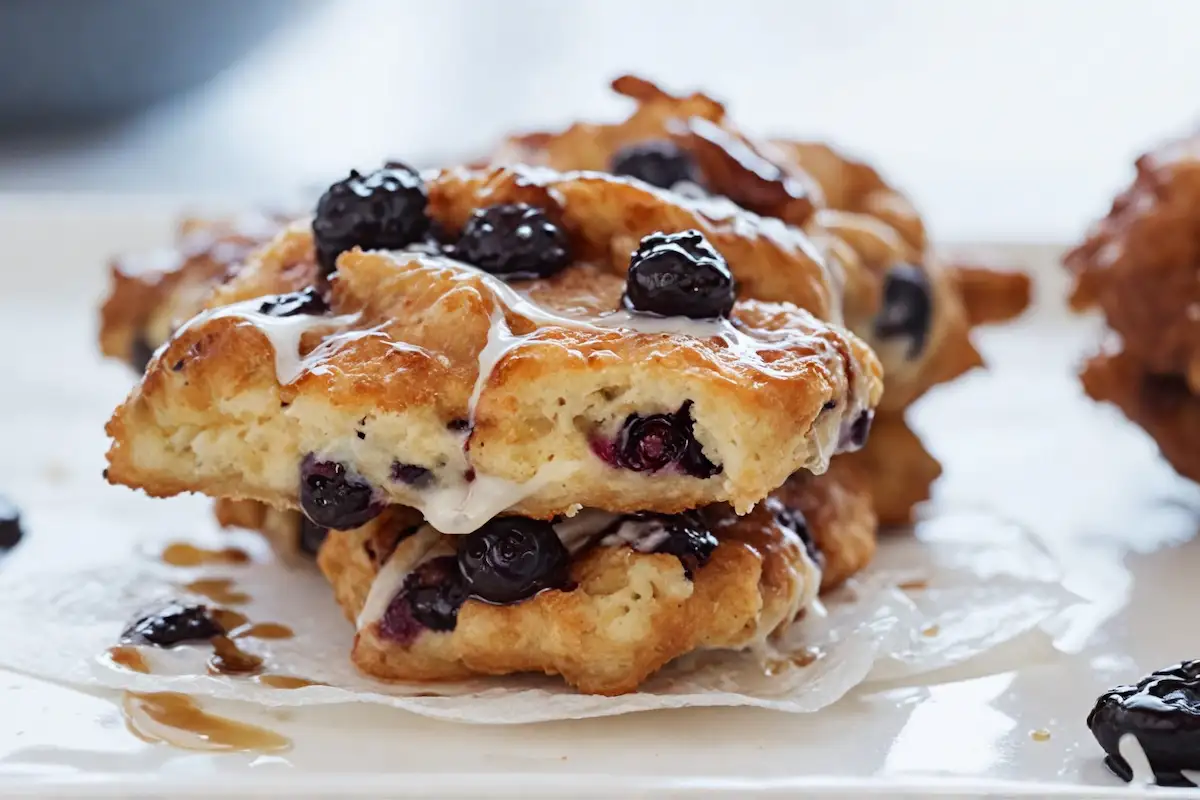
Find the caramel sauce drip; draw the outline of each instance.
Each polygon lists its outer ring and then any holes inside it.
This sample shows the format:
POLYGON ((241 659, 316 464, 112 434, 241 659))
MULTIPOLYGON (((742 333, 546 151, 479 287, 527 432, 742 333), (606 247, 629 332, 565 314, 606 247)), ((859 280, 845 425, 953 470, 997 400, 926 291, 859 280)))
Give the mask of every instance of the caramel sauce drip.
POLYGON ((229 629, 231 638, 254 638, 275 640, 288 639, 294 637, 294 632, 289 626, 279 623, 266 622, 262 623, 256 623, 233 629, 229 629))
POLYGON ((805 668, 823 657, 823 653, 815 648, 807 648, 803 650, 785 657, 769 659, 764 665, 764 671, 767 676, 774 676, 782 673, 792 668, 805 668))
POLYGON ((173 566, 190 567, 211 564, 246 564, 251 560, 247 552, 239 548, 230 547, 217 550, 203 548, 187 543, 178 542, 170 544, 161 554, 162 561, 173 566))
POLYGON ((182 587, 189 591, 203 596, 219 603, 232 605, 243 604, 251 601, 251 595, 233 589, 233 580, 226 578, 205 578, 192 581, 182 587))
POLYGON ((928 580, 919 579, 917 580, 911 580, 898 584, 898 588, 905 591, 922 591, 928 588, 928 580))
POLYGON ((139 693, 126 692, 124 697, 122 707, 128 729, 138 738, 151 743, 165 743, 185 749, 207 751, 250 751, 277 752, 290 748, 292 741, 274 731, 205 712, 189 696, 175 692, 139 693))
POLYGON ((283 689, 294 689, 303 688, 309 686, 324 686, 328 684, 295 676, 272 674, 256 676, 253 680, 257 683, 274 688, 283 689))
POLYGON ((210 640, 214 651, 208 662, 208 671, 212 674, 243 674, 256 672, 262 668, 263 661, 261 657, 242 651, 233 640, 225 636, 216 636, 210 640))
POLYGON ((106 654, 109 661, 122 668, 139 673, 148 674, 150 670, 148 665, 137 648, 127 645, 119 645, 109 649, 106 654))
POLYGON ((209 610, 209 614, 221 627, 225 632, 230 632, 240 628, 248 624, 248 617, 240 612, 231 609, 221 608, 213 608, 209 610))

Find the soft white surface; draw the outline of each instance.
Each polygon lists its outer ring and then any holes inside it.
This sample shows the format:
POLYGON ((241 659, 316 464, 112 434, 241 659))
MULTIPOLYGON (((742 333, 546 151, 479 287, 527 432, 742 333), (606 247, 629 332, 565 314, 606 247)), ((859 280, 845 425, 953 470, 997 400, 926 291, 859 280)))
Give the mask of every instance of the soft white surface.
MULTIPOLYGON (((1054 577, 1040 553, 1061 564, 1063 586, 1087 601, 1053 620, 1053 639, 1020 637, 960 666, 914 680, 894 673, 814 715, 787 715, 752 709, 691 709, 507 728, 453 725, 382 707, 359 705, 265 710, 229 701, 210 701, 213 710, 275 729, 295 739, 295 749, 279 757, 204 755, 145 745, 125 732, 111 694, 88 694, 0 671, 0 788, 73 785, 91 792, 211 795, 223 787, 289 794, 325 791, 345 796, 358 791, 539 794, 631 794, 653 787, 743 796, 750 790, 862 793, 867 788, 920 792, 930 784, 967 793, 984 785, 1040 794, 1081 783, 1115 789, 1082 722, 1097 692, 1194 653, 1192 637, 1178 627, 1200 565, 1195 543, 1200 494, 1160 463, 1151 444, 1113 411, 1084 402, 1069 370, 1094 336, 1094 326, 1050 309, 1009 330, 988 332, 980 341, 995 365, 927 398, 915 416, 948 468, 937 492, 937 516, 917 531, 928 547, 896 542, 886 551, 898 569, 993 569, 988 585, 1014 573, 1054 577), (987 541, 965 549, 944 544, 977 528, 987 541), (1029 552, 993 546, 1029 538, 1036 543, 1029 552), (1030 730, 1049 729, 1048 742, 1031 741, 1030 730)), ((104 282, 96 263, 114 247, 156 242, 165 230, 166 214, 139 218, 117 212, 0 207, 0 229, 9 266, 0 302, 5 408, 0 427, 7 454, 0 462, 0 489, 26 508, 29 539, 0 572, 113 568, 129 555, 117 542, 143 536, 200 537, 208 530, 207 503, 197 500, 153 502, 101 484, 104 408, 121 396, 129 380, 123 368, 94 361, 92 305, 104 282), (69 547, 56 531, 73 534, 69 547)), ((1044 268, 1048 300, 1062 294, 1053 270, 1044 268)), ((990 618, 959 619, 976 631, 992 630, 990 618)), ((30 645, 53 657, 53 635, 30 645)))

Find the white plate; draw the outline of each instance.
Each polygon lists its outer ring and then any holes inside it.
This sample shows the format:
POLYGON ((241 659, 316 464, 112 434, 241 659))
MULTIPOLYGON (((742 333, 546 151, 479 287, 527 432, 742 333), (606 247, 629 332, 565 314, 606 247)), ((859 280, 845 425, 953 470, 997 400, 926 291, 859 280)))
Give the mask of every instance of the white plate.
MULTIPOLYGON (((739 709, 688 710, 504 729, 441 723, 380 707, 359 706, 271 711, 235 704, 211 704, 220 712, 278 730, 293 739, 296 747, 282 756, 206 755, 146 744, 127 732, 112 695, 87 694, 16 674, 0 673, 0 794, 34 791, 85 796, 256 794, 598 796, 653 792, 681 796, 768 794, 985 793, 1088 796, 1126 791, 1105 769, 1083 721, 1098 692, 1168 663, 1199 655, 1180 612, 1196 607, 1200 552, 1192 540, 1200 517, 1200 490, 1172 475, 1147 438, 1113 411, 1083 399, 1072 369, 1098 336, 1095 321, 1067 318, 1060 303, 1065 285, 1048 248, 1007 247, 1000 254, 1036 263, 1042 298, 1037 310, 1018 325, 983 332, 978 341, 993 366, 930 394, 912 416, 946 467, 931 514, 982 510, 1024 526, 1062 563, 1067 587, 1088 601, 1058 621, 1054 649, 1005 648, 917 685, 866 686, 822 713, 798 716, 739 709), (1049 730, 1049 741, 1034 741, 1031 731, 1049 730)), ((104 258, 114 250, 164 242, 174 209, 131 212, 79 202, 0 198, 0 236, 5 264, 0 302, 0 404, 0 489, 23 507, 30 536, 13 558, 90 561, 89 530, 77 530, 78 546, 66 554, 39 544, 38 529, 63 518, 62 508, 124 490, 102 485, 104 419, 129 386, 123 367, 100 362, 94 350, 95 304, 105 285, 104 258)), ((148 516, 205 513, 202 502, 146 500, 148 516)))

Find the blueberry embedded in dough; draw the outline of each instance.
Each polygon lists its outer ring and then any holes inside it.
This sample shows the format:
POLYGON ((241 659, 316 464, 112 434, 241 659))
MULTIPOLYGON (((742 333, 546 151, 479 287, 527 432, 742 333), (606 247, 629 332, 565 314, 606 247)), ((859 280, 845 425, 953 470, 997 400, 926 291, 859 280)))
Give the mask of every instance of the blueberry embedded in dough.
POLYGON ((905 338, 910 341, 905 356, 912 361, 920 356, 930 333, 933 313, 933 299, 928 277, 920 267, 908 264, 899 264, 889 269, 884 282, 882 307, 875 321, 875 335, 881 339, 905 338))

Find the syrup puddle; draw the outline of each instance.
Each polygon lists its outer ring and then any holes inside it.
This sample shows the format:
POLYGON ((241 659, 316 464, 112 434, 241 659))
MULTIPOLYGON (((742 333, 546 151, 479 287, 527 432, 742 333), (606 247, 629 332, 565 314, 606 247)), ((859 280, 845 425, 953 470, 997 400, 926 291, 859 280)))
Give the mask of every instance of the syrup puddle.
POLYGON ((262 668, 263 661, 261 657, 241 650, 233 640, 225 636, 217 636, 210 639, 213 649, 213 654, 209 659, 207 663, 209 673, 215 675, 242 675, 257 672, 262 668))
POLYGON ((289 739, 271 730, 205 712, 188 695, 172 692, 140 693, 126 692, 121 704, 127 727, 132 734, 149 743, 163 743, 189 750, 224 752, 243 751, 277 752, 289 749, 292 743, 289 739))
POLYGON ((218 603, 234 605, 247 603, 252 599, 250 595, 233 589, 234 580, 226 578, 205 578, 192 581, 182 586, 186 590, 201 595, 218 603))
POLYGON ((763 666, 764 674, 772 678, 794 668, 804 668, 814 663, 825 655, 820 650, 810 647, 788 656, 768 659, 763 666))
POLYGON ((150 674, 150 668, 137 648, 127 645, 120 645, 109 648, 105 655, 108 662, 122 669, 145 674, 150 674))
POLYGON ((240 548, 230 547, 219 549, 208 549, 185 543, 179 542, 168 545, 160 557, 163 562, 173 566, 186 567, 191 567, 209 564, 216 564, 237 565, 249 563, 251 559, 248 553, 240 548))
POLYGON ((291 639, 294 635, 294 631, 288 626, 280 623, 267 622, 263 623, 256 623, 240 627, 228 628, 230 638, 236 639, 245 638, 253 638, 273 640, 291 639))

